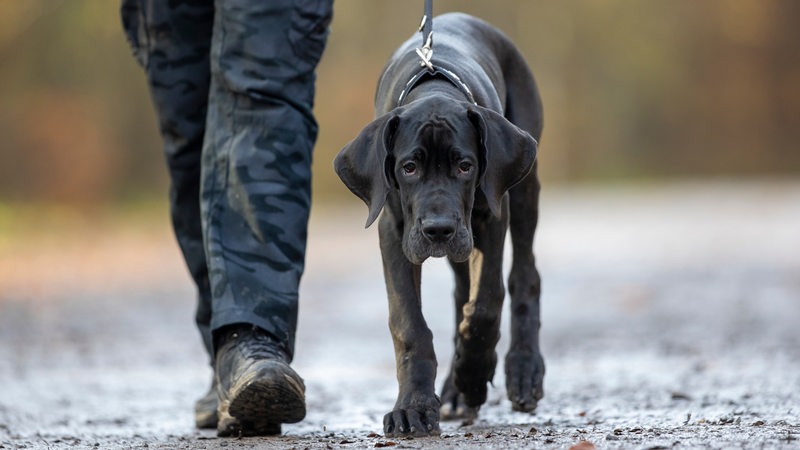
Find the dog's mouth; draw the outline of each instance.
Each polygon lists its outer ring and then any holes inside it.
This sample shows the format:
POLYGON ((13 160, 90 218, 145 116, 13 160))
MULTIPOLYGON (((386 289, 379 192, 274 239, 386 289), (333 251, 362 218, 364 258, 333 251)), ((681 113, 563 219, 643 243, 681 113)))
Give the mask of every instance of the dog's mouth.
POLYGON ((429 256, 435 258, 443 257, 447 255, 447 247, 442 244, 432 244, 429 248, 429 256))
POLYGON ((447 256, 451 260, 455 262, 462 262, 467 260, 472 251, 473 245, 472 234, 468 228, 460 224, 454 228, 453 233, 434 234, 419 223, 409 230, 403 241, 403 250, 407 258, 414 264, 421 264, 429 257, 438 258, 447 256))

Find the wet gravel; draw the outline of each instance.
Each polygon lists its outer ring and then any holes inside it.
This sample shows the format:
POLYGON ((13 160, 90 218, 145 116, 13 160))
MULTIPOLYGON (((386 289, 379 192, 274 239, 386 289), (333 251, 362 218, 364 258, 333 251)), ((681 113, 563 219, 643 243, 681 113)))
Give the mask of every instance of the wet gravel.
MULTIPOLYGON (((510 412, 500 369, 478 419, 471 425, 445 421, 439 438, 387 439, 380 434, 382 415, 392 407, 396 390, 392 347, 386 324, 386 302, 374 229, 362 230, 364 209, 352 202, 342 211, 321 206, 313 212, 306 277, 303 286, 295 368, 307 381, 308 416, 302 423, 284 426, 284 435, 270 438, 218 439, 213 432, 193 429, 192 404, 206 389, 211 375, 192 322, 193 293, 165 218, 143 232, 114 226, 102 232, 75 232, 63 246, 37 242, 0 246, 0 330, 0 449, 115 448, 215 449, 256 448, 500 448, 589 449, 800 448, 800 181, 764 181, 747 183, 687 182, 663 185, 548 188, 544 195, 536 249, 543 280, 543 349, 547 365, 545 397, 534 415, 510 412)), ((441 371, 449 364, 453 323, 448 265, 438 259, 423 267, 424 312, 434 333, 441 371)))

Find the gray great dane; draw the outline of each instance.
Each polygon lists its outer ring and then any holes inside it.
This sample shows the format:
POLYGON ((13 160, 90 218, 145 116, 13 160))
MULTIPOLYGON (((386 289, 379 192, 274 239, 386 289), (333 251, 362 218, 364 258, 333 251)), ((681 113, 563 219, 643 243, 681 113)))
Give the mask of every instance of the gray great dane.
POLYGON ((336 172, 347 187, 368 205, 367 228, 380 214, 379 239, 389 306, 389 325, 394 344, 399 392, 394 409, 383 418, 385 436, 440 434, 439 419, 473 419, 487 396, 487 384, 493 379, 497 358, 495 348, 499 339, 502 308, 505 292, 502 269, 505 234, 510 228, 513 256, 508 285, 511 301, 510 347, 505 358, 506 392, 514 410, 532 412, 543 395, 544 362, 539 349, 540 305, 540 280, 533 253, 533 240, 538 217, 539 182, 536 171, 537 142, 542 130, 542 106, 536 84, 520 52, 504 34, 485 22, 465 14, 451 13, 436 17, 433 23, 433 56, 428 67, 421 67, 417 39, 409 39, 392 55, 379 80, 375 99, 376 119, 340 151, 334 162, 336 172), (431 333, 422 314, 420 288, 421 264, 429 257, 446 257, 454 271, 456 315, 455 355, 439 398, 434 387, 437 365, 431 333))

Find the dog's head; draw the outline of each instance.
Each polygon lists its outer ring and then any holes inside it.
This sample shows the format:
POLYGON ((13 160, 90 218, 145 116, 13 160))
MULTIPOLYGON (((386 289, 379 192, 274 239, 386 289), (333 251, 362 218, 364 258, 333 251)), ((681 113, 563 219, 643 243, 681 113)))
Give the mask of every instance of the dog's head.
POLYGON ((390 194, 398 196, 403 216, 403 252, 412 263, 421 264, 426 258, 447 256, 457 262, 466 260, 473 248, 471 224, 472 210, 477 196, 484 198, 490 212, 498 219, 501 215, 503 194, 529 172, 535 160, 537 143, 528 133, 515 126, 501 115, 482 107, 433 96, 394 110, 378 118, 364 128, 360 134, 340 151, 334 162, 335 170, 346 186, 370 207, 366 227, 376 219, 390 194))

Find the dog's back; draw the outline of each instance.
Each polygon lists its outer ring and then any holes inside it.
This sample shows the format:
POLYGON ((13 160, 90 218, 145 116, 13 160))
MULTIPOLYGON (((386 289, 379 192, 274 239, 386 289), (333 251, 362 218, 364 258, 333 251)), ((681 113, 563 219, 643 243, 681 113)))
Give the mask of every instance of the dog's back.
MULTIPOLYGON (((433 18, 433 63, 454 73, 471 89, 477 104, 493 110, 505 116, 513 123, 527 131, 538 141, 542 130, 542 110, 541 101, 532 74, 520 52, 507 36, 489 23, 464 13, 448 13, 433 18), (524 117, 517 117, 517 111, 528 110, 524 117)), ((415 34, 401 45, 390 58, 379 80, 375 98, 376 117, 398 106, 396 101, 408 82, 421 68, 415 49, 422 46, 421 35, 415 34)))

